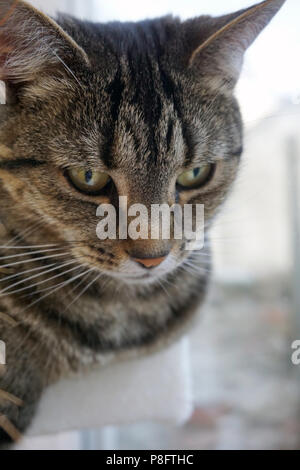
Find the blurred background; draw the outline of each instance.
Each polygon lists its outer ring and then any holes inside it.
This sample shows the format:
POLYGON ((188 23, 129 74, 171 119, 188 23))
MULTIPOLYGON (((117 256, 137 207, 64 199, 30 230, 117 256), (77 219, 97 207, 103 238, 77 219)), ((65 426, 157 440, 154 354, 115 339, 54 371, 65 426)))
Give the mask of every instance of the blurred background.
MULTIPOLYGON (((190 342, 195 409, 190 420, 183 428, 146 423, 106 429, 94 447, 101 448, 132 449, 300 449, 300 366, 293 366, 291 360, 291 342, 300 338, 300 261, 299 224, 300 140, 300 0, 288 0, 282 10, 256 41, 247 54, 242 76, 237 89, 245 124, 245 149, 241 171, 231 196, 216 223, 212 236, 215 260, 214 280, 203 313, 203 320, 191 335, 190 342)), ((173 13, 184 19, 202 14, 223 14, 249 6, 256 1, 236 0, 184 0, 154 0, 147 2, 140 0, 56 0, 40 0, 31 2, 52 14, 58 9, 82 18, 100 21, 117 20, 136 20, 173 13)), ((75 433, 49 439, 39 446, 53 448, 77 448, 82 446, 81 437, 75 433)))

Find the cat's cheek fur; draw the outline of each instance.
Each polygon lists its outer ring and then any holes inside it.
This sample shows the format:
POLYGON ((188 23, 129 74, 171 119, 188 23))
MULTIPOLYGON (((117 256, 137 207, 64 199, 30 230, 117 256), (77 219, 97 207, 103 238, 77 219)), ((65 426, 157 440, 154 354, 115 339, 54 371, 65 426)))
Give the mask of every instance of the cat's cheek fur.
POLYGON ((23 200, 25 189, 26 191, 26 184, 10 172, 6 171, 0 170, 0 180, 2 185, 9 194, 16 204, 19 204, 23 200))

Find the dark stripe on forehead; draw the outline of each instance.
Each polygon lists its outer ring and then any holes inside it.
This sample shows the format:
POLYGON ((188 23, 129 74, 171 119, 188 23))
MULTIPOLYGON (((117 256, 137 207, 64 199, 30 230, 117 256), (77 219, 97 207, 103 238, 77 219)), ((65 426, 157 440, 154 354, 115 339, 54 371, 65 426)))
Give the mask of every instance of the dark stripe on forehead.
POLYGON ((13 170, 26 167, 29 168, 35 168, 43 165, 47 163, 45 162, 44 162, 32 159, 17 159, 13 160, 8 160, 0 161, 0 169, 9 170, 13 170))
POLYGON ((133 131, 131 124, 128 119, 125 119, 125 129, 127 134, 130 134, 133 141, 134 150, 137 156, 138 156, 140 149, 140 144, 137 133, 133 131))
POLYGON ((119 113, 120 106, 124 89, 124 83, 122 79, 121 72, 120 68, 118 68, 117 72, 112 82, 108 85, 106 90, 109 96, 110 96, 111 106, 111 117, 114 123, 117 121, 119 113))
POLYGON ((109 97, 110 101, 110 114, 106 118, 105 125, 103 131, 103 133, 106 138, 101 150, 102 150, 101 158, 107 167, 109 168, 113 167, 113 164, 111 150, 115 134, 115 130, 116 124, 118 120, 120 107, 121 105, 123 92, 125 87, 124 81, 123 81, 120 67, 119 67, 112 82, 107 86, 106 91, 109 97))
POLYGON ((129 99, 131 104, 138 110, 142 112, 143 118, 148 130, 148 143, 151 156, 149 163, 156 161, 158 154, 160 134, 159 133, 159 121, 160 123, 163 107, 163 103, 162 98, 159 92, 159 76, 155 69, 155 64, 152 57, 146 54, 136 57, 129 51, 127 55, 129 69, 132 89, 133 91, 132 95, 129 99))
POLYGON ((157 162, 158 154, 159 145, 156 139, 160 137, 158 130, 159 130, 159 123, 161 116, 163 107, 161 98, 157 90, 156 83, 156 78, 150 58, 148 56, 149 78, 148 87, 149 93, 144 97, 146 98, 145 102, 144 111, 146 120, 149 126, 149 142, 152 153, 151 157, 151 161, 157 162))
POLYGON ((186 145, 187 151, 185 162, 187 164, 191 163, 194 154, 193 150, 194 146, 192 137, 187 125, 184 119, 182 111, 182 105, 180 101, 179 94, 181 90, 179 89, 179 85, 176 85, 173 80, 165 71, 160 63, 159 64, 161 81, 163 88, 165 94, 168 100, 172 102, 174 106, 174 109, 181 124, 183 138, 186 145))
POLYGON ((170 119, 168 125, 168 127, 166 137, 166 143, 167 151, 171 150, 170 149, 172 138, 173 137, 174 123, 172 119, 170 119))

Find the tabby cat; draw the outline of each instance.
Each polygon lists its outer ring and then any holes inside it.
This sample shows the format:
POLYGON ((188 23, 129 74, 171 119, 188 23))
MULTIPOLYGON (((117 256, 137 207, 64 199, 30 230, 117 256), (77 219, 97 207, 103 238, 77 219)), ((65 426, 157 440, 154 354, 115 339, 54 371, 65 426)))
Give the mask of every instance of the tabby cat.
POLYGON ((62 377, 85 368, 156 350, 175 340, 191 323, 205 296, 211 267, 207 232, 235 179, 242 151, 242 122, 234 91, 241 69, 245 51, 281 7, 285 0, 267 0, 253 7, 217 18, 204 15, 184 22, 170 16, 141 22, 96 24, 60 14, 55 21, 21 0, 0 0, 0 79, 6 87, 6 104, 0 106, 0 191, 1 197, 0 338, 6 345, 6 365, 0 370, 0 441, 4 442, 24 432, 30 423, 44 388, 62 377), (205 248, 186 251, 186 239, 134 240, 130 238, 100 241, 96 236, 97 208, 103 202, 118 206, 119 196, 127 196, 129 204, 205 204, 205 248))

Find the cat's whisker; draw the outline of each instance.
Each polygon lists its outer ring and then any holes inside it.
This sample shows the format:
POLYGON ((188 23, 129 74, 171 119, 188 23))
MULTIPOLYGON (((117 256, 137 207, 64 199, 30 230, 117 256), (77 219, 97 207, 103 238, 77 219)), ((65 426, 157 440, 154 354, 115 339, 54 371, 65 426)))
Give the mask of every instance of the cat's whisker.
POLYGON ((194 273, 201 276, 206 275, 211 273, 211 270, 206 269, 201 267, 197 267, 190 265, 185 265, 184 268, 185 269, 188 271, 193 274, 194 273))
POLYGON ((25 236, 29 234, 31 230, 32 232, 40 226, 42 222, 41 221, 35 222, 37 223, 32 224, 23 231, 19 233, 10 239, 7 243, 7 245, 9 245, 19 239, 23 237, 21 236, 25 236))
POLYGON ((205 269, 209 272, 210 272, 209 268, 210 264, 210 261, 206 260, 200 260, 202 259, 197 257, 193 257, 189 259, 183 264, 184 264, 197 268, 205 269))
MULTIPOLYGON (((100 273, 91 281, 90 281, 72 301, 66 308, 65 310, 68 310, 87 290, 104 274, 100 273)), ((97 270, 95 268, 91 268, 89 271, 89 274, 93 271, 97 270)))
MULTIPOLYGON (((0 282, 4 282, 23 275, 24 274, 29 274, 32 272, 40 271, 44 269, 45 267, 45 266, 41 266, 36 268, 35 268, 19 272, 5 277, 0 279, 0 282)), ((59 263, 52 263, 47 266, 49 268, 55 266, 59 266, 59 263)))
POLYGON ((21 245, 15 246, 10 246, 2 245, 1 244, 0 249, 11 250, 18 250, 31 249, 50 248, 62 246, 60 247, 67 246, 67 245, 50 244, 46 245, 45 244, 43 245, 35 245, 19 246, 21 245))
POLYGON ((190 275, 197 277, 199 279, 201 279, 202 278, 205 273, 205 275, 208 274, 201 271, 193 269, 190 267, 184 266, 183 269, 183 271, 187 272, 190 275))
POLYGON ((17 325, 18 323, 9 315, 0 311, 0 320, 1 320, 8 324, 12 327, 18 326, 17 325))
POLYGON ((193 271, 190 269, 189 269, 185 266, 181 266, 179 269, 184 272, 188 273, 190 275, 198 278, 201 279, 200 273, 198 272, 193 271))
POLYGON ((210 270, 206 268, 202 267, 190 263, 184 262, 180 267, 184 269, 188 272, 200 275, 200 274, 204 274, 211 273, 211 270, 210 270))
POLYGON ((4 256, 0 257, 0 260, 3 260, 8 259, 21 257, 34 255, 39 254, 53 252, 60 251, 64 248, 53 248, 51 249, 35 251, 29 251, 24 253, 13 255, 4 256))
POLYGON ((36 278, 62 268, 76 263, 76 261, 69 261, 69 262, 62 264, 50 269, 48 269, 42 272, 29 277, 30 278, 23 279, 0 291, 0 297, 1 297, 6 293, 10 295, 13 294, 21 292, 32 288, 61 276, 78 268, 74 268, 71 270, 67 271, 63 273, 60 273, 54 276, 43 280, 35 284, 19 289, 12 291, 11 290, 12 288, 36 278))
POLYGON ((69 255, 68 251, 63 253, 59 253, 54 255, 45 256, 28 260, 20 261, 11 263, 1 266, 0 267, 1 268, 7 268, 13 266, 35 262, 42 260, 50 259, 60 257, 69 255))
MULTIPOLYGON (((43 281, 44 282, 37 283, 36 285, 39 285, 54 279, 60 277, 61 277, 69 273, 79 269, 81 268, 81 266, 77 266, 75 267, 70 269, 63 272, 58 275, 52 277, 43 281)), ((38 290, 23 297, 30 297, 37 294, 48 291, 67 281, 64 281, 60 283, 55 285, 56 286, 52 286, 38 290)), ((32 286, 30 286, 26 289, 28 290, 31 288, 35 287, 35 285, 32 286)))
POLYGON ((71 293, 74 293, 80 286, 81 285, 88 279, 91 274, 91 273, 92 272, 88 273, 86 278, 81 279, 71 290, 71 293))
POLYGON ((79 85, 83 90, 83 86, 82 84, 71 69, 70 69, 60 56, 56 53, 56 51, 52 49, 52 51, 53 53, 62 64, 67 71, 68 72, 69 72, 79 85))
POLYGON ((50 292, 49 292, 36 300, 28 305, 24 310, 25 311, 32 307, 45 298, 54 293, 63 287, 67 286, 68 285, 78 278, 83 276, 89 272, 89 270, 87 270, 84 272, 79 274, 64 282, 59 284, 50 292))
POLYGON ((166 287, 164 285, 162 281, 163 280, 158 278, 156 281, 161 288, 162 288, 165 293, 170 299, 172 298, 166 287))
MULTIPOLYGON (((25 297, 31 297, 32 295, 36 295, 50 290, 59 286, 61 286, 68 281, 63 281, 53 286, 51 286, 41 289, 37 290, 34 292, 28 295, 24 296, 25 297)), ((63 275, 69 272, 67 271, 63 273, 60 274, 63 275)), ((78 266, 77 269, 83 268, 82 267, 82 266, 78 266)), ((83 273, 83 271, 82 270, 80 274, 83 273)), ((85 271, 86 274, 88 272, 86 271, 85 271)), ((91 269, 90 267, 89 269, 91 269)), ((75 270, 74 268, 73 270, 75 270)))

